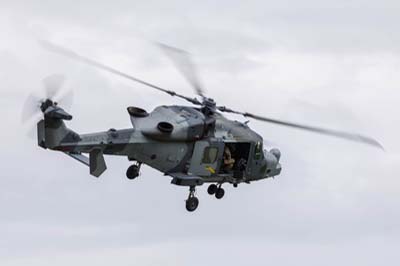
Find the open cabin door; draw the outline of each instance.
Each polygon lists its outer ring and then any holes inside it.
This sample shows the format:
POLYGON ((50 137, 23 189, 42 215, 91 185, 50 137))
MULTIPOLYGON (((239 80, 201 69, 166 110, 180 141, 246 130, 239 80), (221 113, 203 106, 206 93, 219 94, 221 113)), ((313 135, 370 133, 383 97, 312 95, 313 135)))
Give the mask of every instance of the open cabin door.
POLYGON ((224 142, 215 140, 213 141, 198 141, 196 142, 189 170, 189 173, 199 176, 204 177, 212 176, 217 175, 219 171, 219 167, 221 166, 224 148, 224 142))

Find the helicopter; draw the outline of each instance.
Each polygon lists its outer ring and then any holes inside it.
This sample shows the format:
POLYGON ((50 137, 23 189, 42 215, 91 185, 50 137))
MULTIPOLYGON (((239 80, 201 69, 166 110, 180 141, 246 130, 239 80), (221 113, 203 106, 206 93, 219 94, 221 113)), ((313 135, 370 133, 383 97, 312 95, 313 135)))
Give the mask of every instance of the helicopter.
MULTIPOLYGON (((280 149, 275 148, 268 150, 264 148, 262 137, 245 123, 228 119, 222 114, 227 113, 239 115, 260 121, 359 142, 383 149, 382 145, 372 138, 357 134, 294 123, 234 110, 224 106, 219 106, 213 99, 206 96, 197 76, 195 69, 187 52, 164 44, 158 44, 173 61, 176 66, 189 82, 200 99, 189 97, 155 85, 78 54, 73 51, 47 41, 40 41, 41 46, 47 50, 138 83, 189 102, 191 106, 171 105, 162 105, 149 112, 139 107, 127 106, 127 111, 132 124, 130 128, 117 130, 112 128, 107 131, 87 134, 80 134, 67 127, 65 123, 73 118, 62 106, 63 99, 58 100, 64 77, 60 75, 53 75, 44 79, 45 98, 29 96, 22 113, 25 121, 39 111, 41 118, 37 125, 37 141, 41 148, 62 152, 88 167, 91 175, 99 178, 107 169, 104 155, 110 155, 127 157, 132 164, 126 171, 127 178, 132 180, 138 177, 143 164, 151 167, 170 177, 172 184, 189 188, 189 195, 185 202, 186 211, 193 212, 199 207, 199 200, 196 196, 196 187, 209 183, 207 193, 221 200, 225 194, 223 184, 230 184, 236 187, 243 182, 249 184, 256 181, 279 176, 282 170, 280 149)), ((72 93, 67 93, 65 98, 72 99, 72 93)))

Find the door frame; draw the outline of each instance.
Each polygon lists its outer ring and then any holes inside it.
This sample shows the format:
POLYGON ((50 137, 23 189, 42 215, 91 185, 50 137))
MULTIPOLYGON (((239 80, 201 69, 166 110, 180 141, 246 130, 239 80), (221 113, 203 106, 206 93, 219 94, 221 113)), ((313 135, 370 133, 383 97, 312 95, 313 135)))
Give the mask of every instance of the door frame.
POLYGON ((216 176, 219 174, 219 170, 221 166, 225 144, 222 140, 216 139, 210 140, 201 140, 196 142, 195 145, 189 169, 189 173, 199 176, 206 177, 216 176), (216 153, 215 158, 212 162, 204 162, 205 157, 204 157, 206 149, 210 148, 215 148, 217 149, 216 153))

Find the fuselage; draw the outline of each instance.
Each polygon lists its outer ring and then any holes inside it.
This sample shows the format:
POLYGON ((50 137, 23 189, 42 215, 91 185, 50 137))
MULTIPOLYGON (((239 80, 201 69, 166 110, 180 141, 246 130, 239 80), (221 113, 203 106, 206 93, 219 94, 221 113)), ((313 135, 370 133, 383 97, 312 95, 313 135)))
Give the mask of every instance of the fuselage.
POLYGON ((211 116, 205 116, 201 110, 196 108, 183 106, 160 106, 147 115, 140 116, 130 115, 134 131, 133 143, 129 157, 133 160, 138 160, 165 173, 184 173, 201 177, 206 181, 213 181, 225 179, 230 182, 233 176, 231 172, 224 170, 224 151, 229 145, 236 164, 242 159, 245 166, 243 180, 248 181, 257 180, 277 175, 282 171, 279 163, 280 155, 275 149, 275 155, 263 149, 263 140, 261 136, 249 128, 248 124, 230 120, 216 112, 211 116), (172 132, 163 132, 158 126, 159 124, 170 125, 172 132))
POLYGON ((63 143, 64 151, 68 146, 71 152, 89 152, 95 146, 101 143, 104 155, 117 155, 126 156, 131 160, 138 161, 169 175, 178 173, 201 177, 206 182, 237 182, 240 176, 240 182, 253 181, 279 175, 281 168, 279 161, 280 153, 276 150, 270 152, 263 149, 263 140, 261 136, 249 128, 247 124, 230 120, 218 113, 206 116, 200 109, 184 106, 160 106, 150 113, 148 113, 141 109, 132 107, 128 108, 132 124, 132 128, 121 130, 110 129, 106 132, 80 135, 80 140, 72 143, 63 143), (224 157, 228 148, 234 161, 231 171, 226 171, 224 164, 224 157))

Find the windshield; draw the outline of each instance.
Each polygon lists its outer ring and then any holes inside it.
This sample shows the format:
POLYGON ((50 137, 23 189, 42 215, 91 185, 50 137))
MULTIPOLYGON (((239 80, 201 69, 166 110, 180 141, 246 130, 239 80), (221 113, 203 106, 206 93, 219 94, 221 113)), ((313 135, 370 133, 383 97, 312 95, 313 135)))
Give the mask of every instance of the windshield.
POLYGON ((254 159, 257 160, 258 160, 262 159, 263 153, 263 146, 261 142, 257 142, 255 148, 254 159))

